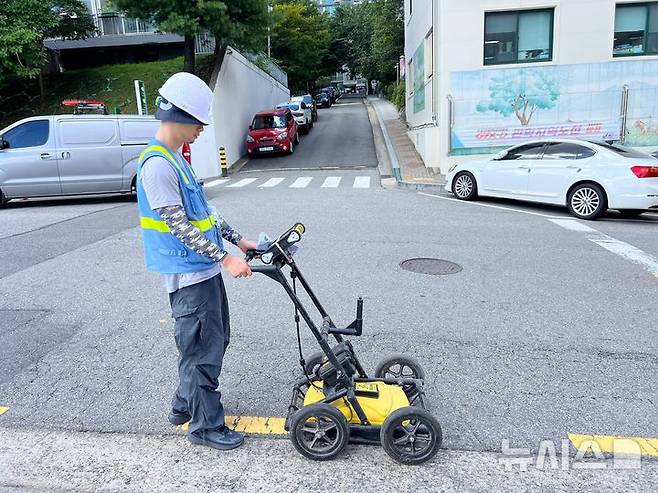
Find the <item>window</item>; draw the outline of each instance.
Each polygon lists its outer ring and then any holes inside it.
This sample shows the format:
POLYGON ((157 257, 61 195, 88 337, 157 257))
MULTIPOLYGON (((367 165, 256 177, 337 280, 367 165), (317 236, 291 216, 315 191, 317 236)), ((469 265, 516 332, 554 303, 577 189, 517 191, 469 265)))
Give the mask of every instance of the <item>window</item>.
POLYGON ((408 94, 412 95, 414 91, 414 80, 413 73, 414 75, 413 69, 414 71, 413 59, 409 61, 407 69, 406 75, 408 94))
POLYGON ((508 151, 506 154, 501 160, 522 160, 539 159, 542 150, 545 144, 543 142, 539 143, 529 144, 519 146, 508 151))
POLYGON ((287 115, 263 115, 261 116, 256 116, 252 123, 252 129, 256 130, 274 128, 285 128, 287 120, 287 115))
POLYGON ((506 12, 495 12, 485 13, 484 65, 549 61, 552 59, 553 24, 554 9, 506 12))
POLYGON ((413 12, 413 0, 409 0, 409 13, 410 17, 413 12))
POLYGON ((425 39, 425 49, 424 47, 425 55, 425 60, 426 74, 425 74, 428 79, 432 76, 433 72, 433 31, 430 31, 427 35, 425 39))
POLYGON ((584 146, 576 144, 564 142, 552 142, 547 145, 543 155, 543 160, 562 160, 585 159, 594 156, 595 152, 592 150, 584 146))
POLYGON ((619 144, 610 144, 603 142, 592 141, 592 143, 604 148, 609 151, 613 152, 623 157, 635 159, 647 159, 648 155, 642 152, 633 149, 628 147, 623 146, 619 144))
POLYGON ((658 54, 658 2, 644 4, 625 4, 616 6, 615 23, 615 30, 613 46, 613 56, 627 56, 653 54, 658 54))
POLYGON ((8 144, 8 148, 15 149, 42 146, 48 141, 49 135, 49 120, 35 120, 20 125, 6 132, 2 137, 4 141, 8 144))

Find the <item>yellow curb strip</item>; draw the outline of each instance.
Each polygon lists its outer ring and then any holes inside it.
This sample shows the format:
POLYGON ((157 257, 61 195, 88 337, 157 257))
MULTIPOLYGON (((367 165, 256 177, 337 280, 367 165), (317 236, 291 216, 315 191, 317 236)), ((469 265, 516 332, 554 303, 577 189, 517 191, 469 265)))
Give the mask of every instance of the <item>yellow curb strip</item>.
MULTIPOLYGON (((287 433, 284 428, 285 418, 277 417, 249 416, 225 416, 226 425, 231 429, 240 432, 249 434, 270 435, 284 435, 287 433)), ((187 432, 188 428, 188 422, 178 427, 183 431, 187 432)))
POLYGON ((658 457, 658 438, 631 437, 600 435, 588 435, 568 433, 569 439, 576 449, 581 450, 581 446, 586 450, 592 446, 589 444, 597 444, 601 452, 608 453, 636 455, 658 457))
POLYGON ((8 410, 9 412, 9 407, 6 407, 0 406, 0 415, 1 415, 5 414, 8 410))

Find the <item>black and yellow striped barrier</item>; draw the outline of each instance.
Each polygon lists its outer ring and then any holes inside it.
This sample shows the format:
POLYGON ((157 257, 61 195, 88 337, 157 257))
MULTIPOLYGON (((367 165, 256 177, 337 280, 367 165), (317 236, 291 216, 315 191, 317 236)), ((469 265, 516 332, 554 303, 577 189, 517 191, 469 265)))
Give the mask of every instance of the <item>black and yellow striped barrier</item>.
POLYGON ((228 175, 228 165, 227 160, 226 151, 225 147, 219 147, 219 155, 221 174, 222 177, 227 177, 228 175))

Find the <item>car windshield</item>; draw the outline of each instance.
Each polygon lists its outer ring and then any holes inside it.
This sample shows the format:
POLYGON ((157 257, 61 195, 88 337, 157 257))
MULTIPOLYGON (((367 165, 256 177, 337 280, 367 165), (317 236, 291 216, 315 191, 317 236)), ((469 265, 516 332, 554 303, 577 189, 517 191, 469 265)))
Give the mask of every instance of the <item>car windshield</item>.
POLYGON ((649 155, 631 148, 623 146, 619 144, 610 144, 606 142, 598 141, 588 141, 615 153, 623 157, 635 159, 643 159, 652 158, 649 155))
POLYGON ((261 129, 276 128, 286 128, 286 119, 284 115, 259 115, 254 118, 252 125, 252 129, 257 130, 261 129))
POLYGON ((306 95, 302 97, 302 100, 306 103, 312 103, 313 99, 310 95, 306 95))

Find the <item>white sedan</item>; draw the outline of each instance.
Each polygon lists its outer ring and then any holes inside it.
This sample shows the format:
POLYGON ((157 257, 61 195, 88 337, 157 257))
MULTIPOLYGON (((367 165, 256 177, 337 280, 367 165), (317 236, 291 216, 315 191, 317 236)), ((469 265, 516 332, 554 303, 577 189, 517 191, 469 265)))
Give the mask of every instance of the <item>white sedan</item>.
POLYGON ((646 154, 617 144, 571 139, 534 140, 516 146, 483 160, 467 162, 452 166, 449 170, 445 189, 461 200, 472 200, 480 196, 498 197, 567 206, 572 214, 581 219, 596 219, 609 208, 618 210, 626 216, 636 216, 650 209, 658 210, 658 160, 646 154))
POLYGON ((302 101, 292 101, 288 102, 277 104, 277 108, 284 108, 286 107, 290 109, 297 124, 303 134, 308 133, 313 126, 312 111, 310 107, 306 105, 306 103, 302 101))

